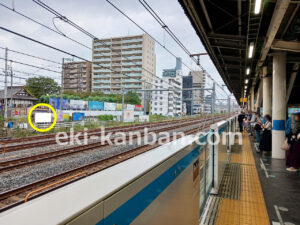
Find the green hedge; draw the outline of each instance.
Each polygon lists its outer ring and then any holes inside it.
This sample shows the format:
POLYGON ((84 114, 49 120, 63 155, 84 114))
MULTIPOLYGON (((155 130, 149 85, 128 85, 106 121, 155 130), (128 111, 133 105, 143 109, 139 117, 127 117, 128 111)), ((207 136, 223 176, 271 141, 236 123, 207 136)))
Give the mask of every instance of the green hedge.
POLYGON ((114 118, 114 116, 112 115, 99 115, 98 118, 99 121, 112 121, 114 118))

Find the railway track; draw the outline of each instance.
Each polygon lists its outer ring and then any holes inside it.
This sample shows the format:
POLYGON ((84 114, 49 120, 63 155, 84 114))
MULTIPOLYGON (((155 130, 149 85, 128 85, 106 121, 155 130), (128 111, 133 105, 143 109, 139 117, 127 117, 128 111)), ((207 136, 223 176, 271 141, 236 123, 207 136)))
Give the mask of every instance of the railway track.
MULTIPOLYGON (((8 140, 0 141, 1 145, 0 152, 10 152, 15 151, 44 146, 52 145, 56 144, 56 139, 55 141, 56 134, 50 134, 48 135, 41 135, 33 137, 29 137, 12 139, 8 140), (18 143, 20 144, 12 145, 8 145, 14 143, 18 143)), ((149 123, 134 125, 123 126, 121 127, 107 128, 105 129, 107 133, 110 132, 115 133, 113 132, 126 131, 132 131, 145 128, 147 127, 148 128, 160 126, 165 126, 169 124, 180 123, 187 121, 201 121, 204 119, 186 119, 184 120, 165 121, 163 122, 149 123)), ((95 129, 88 131, 87 137, 88 136, 89 137, 97 135, 99 135, 101 131, 101 129, 95 129)), ((74 132, 74 136, 80 133, 82 134, 78 136, 78 139, 83 139, 84 135, 80 132, 74 132)), ((65 140, 60 141, 62 142, 66 142, 70 140, 71 139, 67 139, 65 140)), ((67 132, 67 135, 70 136, 70 132, 67 132)))
MULTIPOLYGON (((6 144, 8 144, 18 142, 23 142, 32 141, 36 140, 43 139, 55 138, 56 133, 51 133, 53 134, 47 134, 31 136, 18 138, 7 139, 1 140, 1 143, 6 144)), ((128 125, 123 126, 111 127, 106 128, 106 130, 112 130, 118 128, 124 129, 125 128, 130 128, 138 126, 147 126, 147 125, 151 126, 155 126, 159 124, 166 123, 171 123, 183 121, 182 119, 175 119, 177 120, 160 121, 152 122, 148 122, 140 124, 128 125)), ((98 128, 94 129, 89 130, 89 132, 97 132, 101 130, 98 128)), ((184 121, 193 120, 196 118, 187 118, 189 119, 184 119, 184 121)), ((67 132, 68 135, 70 135, 70 132, 67 132)), ((75 134, 78 132, 74 132, 75 134)))
MULTIPOLYGON (((63 157, 87 151, 96 150, 94 149, 100 150, 106 146, 110 144, 107 140, 106 142, 102 143, 96 142, 85 145, 81 145, 60 150, 53 151, 45 153, 15 159, 6 161, 0 162, 0 172, 6 172, 10 170, 15 169, 26 166, 36 164, 34 163, 39 163, 63 157)), ((157 130, 153 130, 150 132, 155 132, 157 133, 170 130, 184 127, 192 125, 194 125, 195 121, 190 121, 189 122, 181 123, 178 126, 177 122, 175 125, 169 127, 156 129, 157 130)), ((140 133, 142 137, 145 135, 144 132, 140 132, 140 133)), ((114 141, 115 137, 111 137, 110 141, 114 141)), ((126 140, 130 139, 129 138, 129 135, 127 133, 126 140)), ((197 123, 201 123, 204 121, 202 120, 198 121, 196 121, 197 122, 197 123)), ((137 135, 136 135, 132 137, 137 137, 137 135)))
MULTIPOLYGON (((23 203, 29 199, 32 199, 61 187, 95 173, 138 155, 155 148, 161 145, 157 142, 153 145, 145 145, 139 146, 129 150, 118 153, 104 159, 99 160, 95 162, 80 166, 74 169, 67 171, 51 176, 45 178, 31 183, 8 191, 0 193, 0 212, 4 211, 8 209, 23 203), (37 192, 34 190, 41 190, 37 192), (59 181, 66 180, 63 182, 59 181), (48 187, 46 186, 52 184, 48 187)), ((199 127, 183 132, 187 135, 195 133, 199 131, 199 127)), ((201 127, 202 129, 209 127, 210 123, 207 124, 201 127)), ((175 125, 173 129, 176 127, 182 127, 182 125, 175 125)), ((225 117, 217 119, 220 120, 225 119, 223 118, 225 117)), ((158 129, 158 130, 163 130, 167 128, 158 129)), ((172 140, 177 137, 173 136, 172 140)), ((191 123, 195 124, 192 120, 191 123)))

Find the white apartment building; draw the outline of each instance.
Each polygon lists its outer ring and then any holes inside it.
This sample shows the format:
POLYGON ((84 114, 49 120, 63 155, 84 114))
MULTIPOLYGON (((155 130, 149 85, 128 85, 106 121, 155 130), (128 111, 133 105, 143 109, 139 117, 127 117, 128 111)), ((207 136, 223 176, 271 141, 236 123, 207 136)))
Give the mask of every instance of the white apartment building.
POLYGON ((182 78, 181 63, 181 59, 177 59, 177 63, 175 69, 167 69, 163 71, 163 75, 161 79, 157 78, 154 81, 152 86, 153 92, 152 90, 151 107, 151 114, 155 115, 174 116, 178 116, 183 114, 182 95, 182 78), (165 91, 162 89, 175 90, 173 91, 165 91))
POLYGON ((152 89, 153 78, 156 73, 156 67, 155 44, 154 40, 146 34, 140 35, 108 38, 104 39, 95 39, 93 42, 93 56, 92 77, 92 91, 100 91, 106 93, 121 93, 122 88, 128 90, 137 91, 141 98, 143 101, 143 93, 137 90, 143 89, 152 89))

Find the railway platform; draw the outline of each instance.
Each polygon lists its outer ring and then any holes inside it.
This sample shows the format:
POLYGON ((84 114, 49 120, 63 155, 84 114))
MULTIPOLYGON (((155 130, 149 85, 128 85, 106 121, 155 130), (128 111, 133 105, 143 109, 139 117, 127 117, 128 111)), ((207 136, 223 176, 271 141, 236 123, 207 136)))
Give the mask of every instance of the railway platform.
POLYGON ((23 203, 10 208, 0 213, 0 225, 15 225, 66 224, 70 225, 93 224, 101 225, 122 224, 157 224, 178 225, 187 224, 218 225, 299 225, 300 217, 298 213, 300 194, 299 173, 290 173, 285 170, 285 161, 281 159, 274 159, 256 153, 252 139, 247 132, 237 132, 237 120, 234 116, 210 125, 210 129, 201 134, 190 133, 186 136, 150 149, 127 159, 124 155, 118 157, 121 161, 95 173, 88 174, 85 178, 37 196, 23 199, 22 192, 6 200, 22 199, 23 203), (215 141, 219 135, 221 141, 217 144, 210 143, 211 138, 215 141), (234 133, 233 139, 226 134, 234 133))
POLYGON ((243 132, 243 145, 234 144, 231 150, 231 160, 226 166, 222 180, 220 184, 219 190, 217 195, 210 195, 206 207, 202 216, 200 224, 235 225, 264 225, 299 224, 300 216, 297 212, 300 205, 300 192, 300 174, 287 172, 285 165, 285 160, 275 159, 256 153, 253 139, 249 137, 247 132, 243 132))

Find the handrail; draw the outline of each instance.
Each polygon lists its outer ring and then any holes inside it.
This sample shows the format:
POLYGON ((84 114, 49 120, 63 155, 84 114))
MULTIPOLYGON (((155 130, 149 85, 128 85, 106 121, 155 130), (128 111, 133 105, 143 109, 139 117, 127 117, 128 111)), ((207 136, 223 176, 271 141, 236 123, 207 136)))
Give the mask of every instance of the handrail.
POLYGON ((82 175, 88 176, 88 173, 85 171, 84 171, 66 178, 63 179, 51 184, 45 186, 37 189, 27 194, 24 200, 26 203, 31 195, 46 189, 48 188, 64 182, 72 179, 76 177, 78 177, 82 175))

